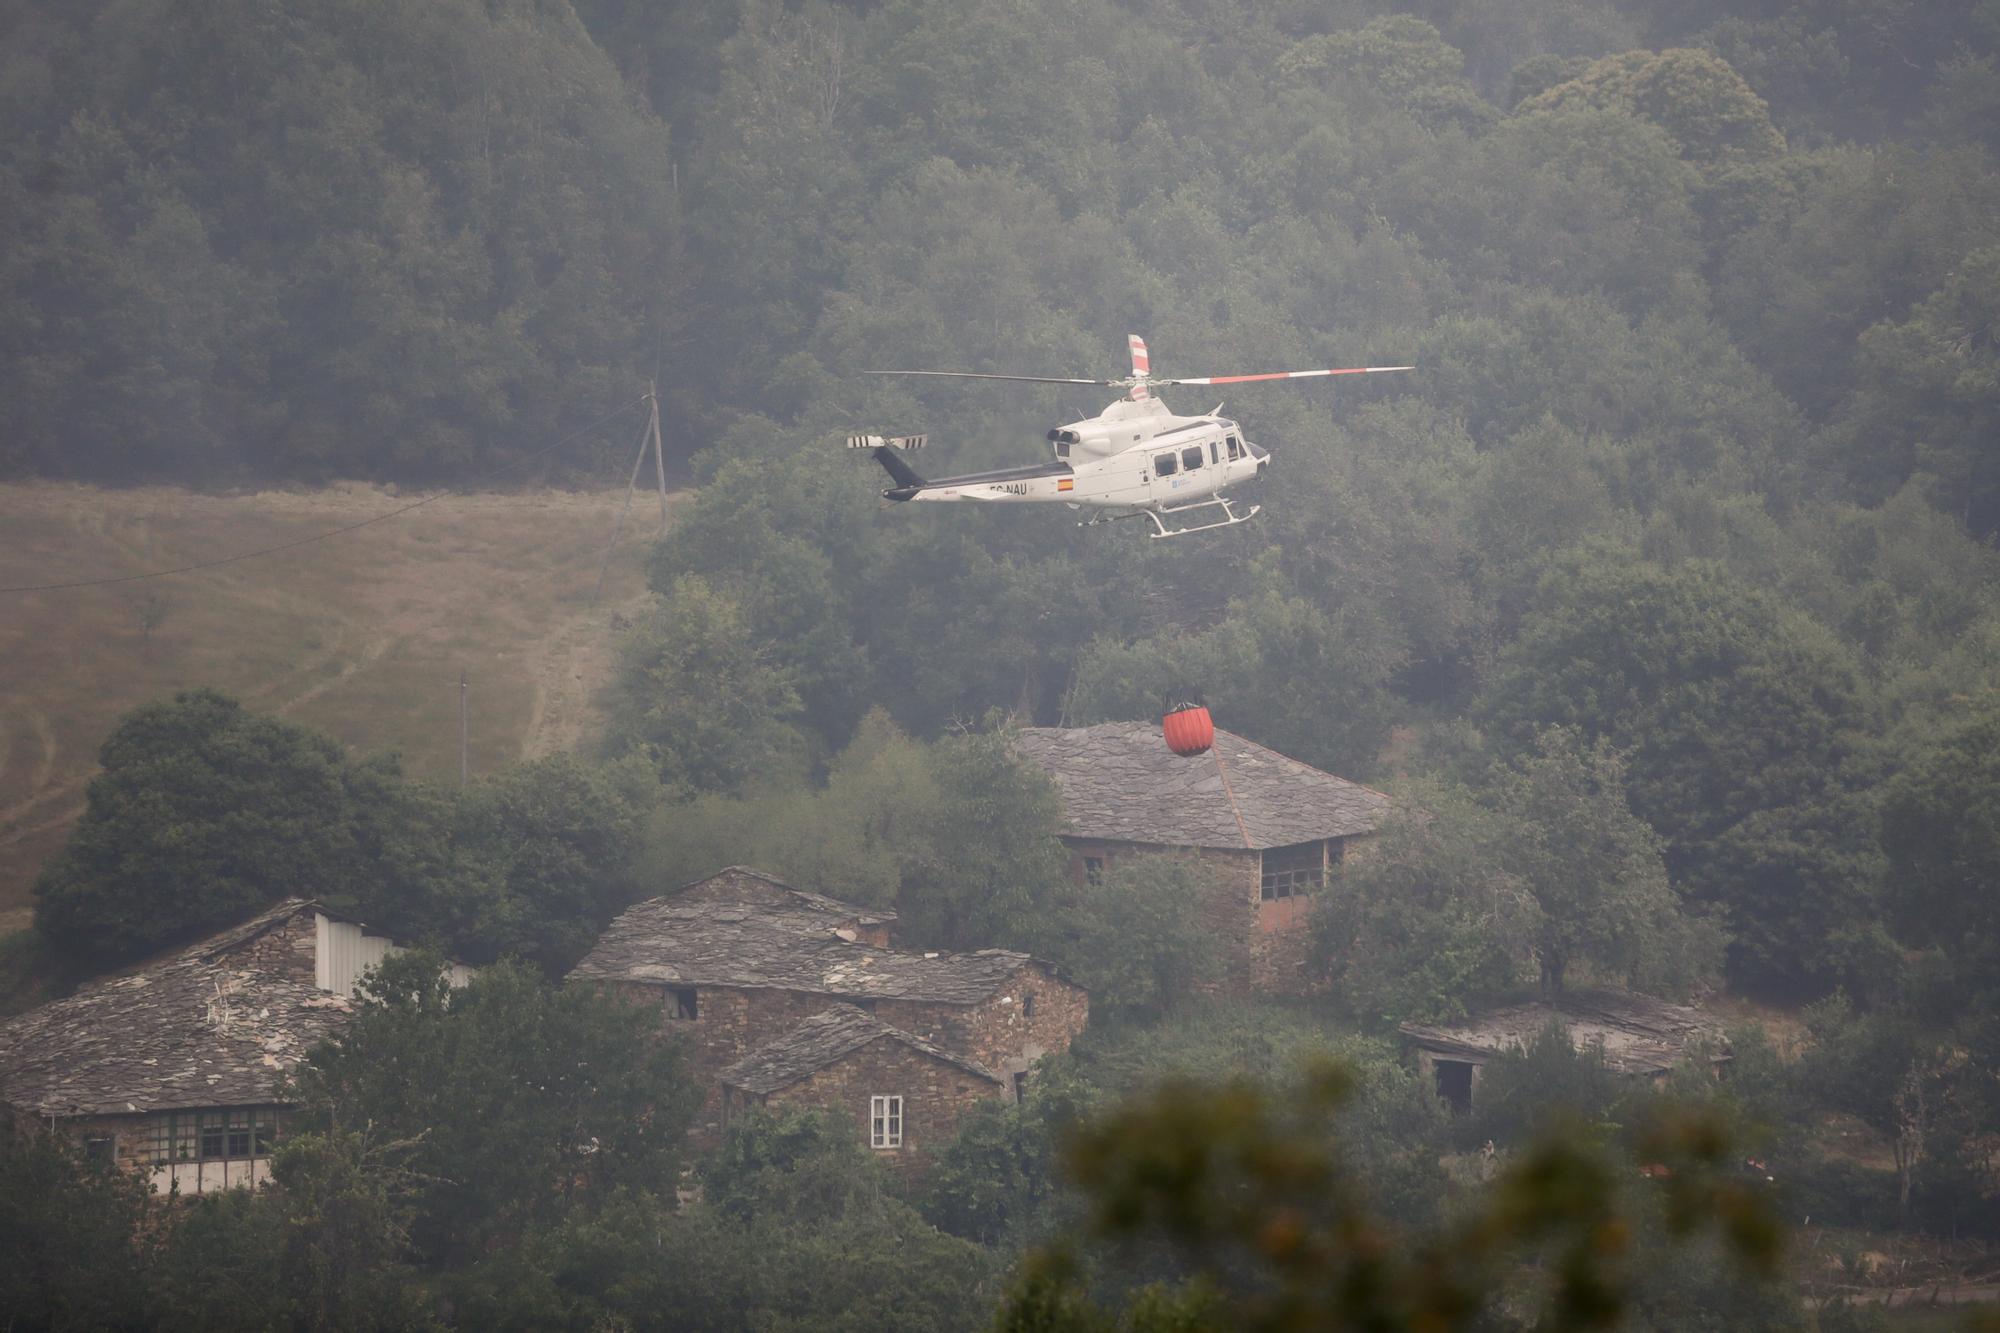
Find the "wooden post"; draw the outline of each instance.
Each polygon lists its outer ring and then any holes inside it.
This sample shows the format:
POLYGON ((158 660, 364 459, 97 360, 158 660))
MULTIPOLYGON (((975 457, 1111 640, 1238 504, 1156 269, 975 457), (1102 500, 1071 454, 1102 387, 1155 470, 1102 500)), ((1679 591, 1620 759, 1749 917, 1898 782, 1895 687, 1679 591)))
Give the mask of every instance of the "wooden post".
POLYGON ((649 382, 649 431, 652 445, 662 524, 660 534, 665 535, 668 525, 668 505, 664 474, 663 449, 657 395, 657 381, 653 380, 649 382))
MULTIPOLYGON (((592 607, 597 604, 606 572, 635 493, 637 478, 645 461, 648 447, 656 437, 657 410, 655 406, 644 431, 628 482, 627 494, 614 524, 614 528, 598 573, 591 600, 592 607)), ((664 524, 664 494, 662 500, 664 524)))

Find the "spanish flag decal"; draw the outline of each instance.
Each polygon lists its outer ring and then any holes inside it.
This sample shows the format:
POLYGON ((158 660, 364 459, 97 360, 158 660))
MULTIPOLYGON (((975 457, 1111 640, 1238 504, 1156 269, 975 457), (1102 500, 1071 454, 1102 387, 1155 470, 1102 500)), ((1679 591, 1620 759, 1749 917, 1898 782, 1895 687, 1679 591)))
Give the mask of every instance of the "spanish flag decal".
POLYGON ((1065 492, 1073 490, 1074 484, 1074 480, 1070 478, 1058 479, 1057 486, 1058 492, 1065 492))

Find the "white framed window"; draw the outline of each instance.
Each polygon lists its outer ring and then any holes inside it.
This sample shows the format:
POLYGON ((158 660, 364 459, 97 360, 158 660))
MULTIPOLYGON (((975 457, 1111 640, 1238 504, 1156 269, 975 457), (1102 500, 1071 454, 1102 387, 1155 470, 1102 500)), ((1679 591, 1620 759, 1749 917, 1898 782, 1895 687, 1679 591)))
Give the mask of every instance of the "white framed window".
POLYGON ((903 1098, 899 1095, 871 1095, 870 1118, 871 1147, 875 1149, 895 1149, 902 1147, 903 1131, 903 1098))

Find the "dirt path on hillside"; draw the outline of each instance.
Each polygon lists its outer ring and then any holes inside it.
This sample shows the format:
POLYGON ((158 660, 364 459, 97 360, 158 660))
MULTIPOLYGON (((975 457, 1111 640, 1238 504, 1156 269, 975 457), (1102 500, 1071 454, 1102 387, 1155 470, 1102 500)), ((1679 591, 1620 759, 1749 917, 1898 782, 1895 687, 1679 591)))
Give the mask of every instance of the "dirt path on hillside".
POLYGON ((536 686, 522 746, 521 759, 532 759, 560 751, 583 749, 597 740, 598 703, 614 675, 619 627, 641 612, 651 597, 644 589, 575 615, 533 648, 529 670, 536 686))
MULTIPOLYGON (((651 532, 628 531, 613 558, 598 607, 589 599, 623 491, 456 495, 370 528, 242 563, 148 582, 12 596, 0 620, 0 932, 26 924, 32 880, 79 816, 100 745, 119 716, 142 703, 198 686, 215 686, 256 708, 327 732, 357 752, 397 751, 412 775, 455 779, 458 764, 457 679, 465 671, 473 680, 471 748, 474 774, 589 742, 598 726, 595 699, 616 665, 614 619, 644 604, 644 560, 651 532)), ((388 513, 416 496, 361 484, 223 497, 155 487, 114 491, 57 483, 0 484, 0 585, 118 577, 276 545, 388 513)))

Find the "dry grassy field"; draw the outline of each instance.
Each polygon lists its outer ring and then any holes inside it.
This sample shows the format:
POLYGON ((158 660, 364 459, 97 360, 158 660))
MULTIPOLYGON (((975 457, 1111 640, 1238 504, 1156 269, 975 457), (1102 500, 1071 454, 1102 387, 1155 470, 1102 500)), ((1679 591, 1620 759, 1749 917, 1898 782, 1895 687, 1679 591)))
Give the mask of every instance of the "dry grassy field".
MULTIPOLYGON (((590 596, 622 492, 452 496, 369 528, 265 558, 141 583, 0 597, 0 934, 27 923, 33 877, 80 812, 99 746, 118 716, 137 704, 190 687, 213 685, 262 710, 322 729, 359 751, 398 750, 413 773, 453 777, 458 769, 458 674, 469 674, 470 756, 473 773, 584 741, 594 722, 590 700, 610 668, 613 616, 644 598, 642 556, 659 519, 647 496, 633 506, 596 608, 590 596)), ((117 490, 32 482, 0 487, 0 586, 117 576, 209 559, 296 539, 375 516, 421 497, 362 486, 220 497, 164 488, 117 490)))

